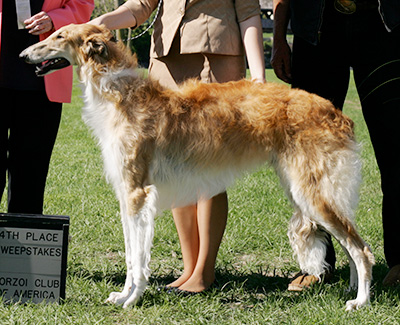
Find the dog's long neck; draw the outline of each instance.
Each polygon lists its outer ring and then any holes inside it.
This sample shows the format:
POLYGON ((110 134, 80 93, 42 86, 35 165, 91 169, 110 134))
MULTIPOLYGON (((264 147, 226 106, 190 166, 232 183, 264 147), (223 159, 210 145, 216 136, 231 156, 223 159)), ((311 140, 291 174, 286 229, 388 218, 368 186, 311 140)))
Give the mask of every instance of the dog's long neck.
POLYGON ((95 62, 95 60, 89 60, 78 66, 78 76, 86 91, 85 95, 88 95, 88 90, 92 96, 100 96, 102 100, 107 100, 115 102, 121 101, 125 91, 126 91, 127 85, 133 86, 137 83, 141 83, 144 81, 140 78, 136 69, 136 65, 132 58, 126 56, 119 58, 114 58, 103 63, 95 62))
POLYGON ((142 72, 137 70, 136 60, 130 53, 126 51, 120 46, 112 44, 115 48, 109 48, 111 57, 103 61, 97 60, 89 60, 81 64, 78 68, 78 74, 83 87, 83 95, 85 102, 85 107, 83 111, 83 117, 85 121, 94 132, 98 140, 105 136, 104 132, 115 132, 116 126, 110 125, 111 121, 118 121, 119 125, 126 122, 132 132, 140 132, 139 127, 147 128, 146 134, 150 135, 149 129, 154 129, 154 125, 148 125, 149 121, 145 123, 138 123, 147 115, 149 110, 155 110, 163 106, 163 96, 160 96, 164 89, 156 82, 142 76, 142 72), (149 101, 153 102, 149 106, 149 101))

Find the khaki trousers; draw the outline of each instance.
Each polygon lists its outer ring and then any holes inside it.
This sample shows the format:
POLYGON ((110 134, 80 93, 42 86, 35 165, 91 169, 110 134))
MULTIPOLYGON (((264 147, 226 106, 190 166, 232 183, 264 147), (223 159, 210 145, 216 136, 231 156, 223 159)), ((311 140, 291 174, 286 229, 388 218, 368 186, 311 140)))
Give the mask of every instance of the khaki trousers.
POLYGON ((180 54, 179 37, 176 37, 172 45, 170 52, 167 57, 157 58, 150 58, 149 74, 152 78, 157 80, 165 87, 173 89, 179 84, 190 78, 195 78, 207 83, 215 82, 219 83, 243 79, 246 75, 246 69, 244 56, 219 55, 202 53, 186 54, 180 54))

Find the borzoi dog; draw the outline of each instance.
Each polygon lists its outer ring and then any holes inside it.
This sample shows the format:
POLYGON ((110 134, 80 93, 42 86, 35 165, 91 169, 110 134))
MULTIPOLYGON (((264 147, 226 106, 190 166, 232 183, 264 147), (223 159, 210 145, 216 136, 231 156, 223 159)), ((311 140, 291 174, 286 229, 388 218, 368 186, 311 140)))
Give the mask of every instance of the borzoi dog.
POLYGON ((357 232, 353 222, 360 180, 360 160, 353 130, 353 122, 326 100, 315 95, 274 83, 258 84, 245 80, 220 84, 206 84, 191 80, 185 83, 176 91, 165 89, 157 81, 139 76, 135 57, 104 28, 87 24, 66 26, 53 33, 49 38, 26 49, 20 56, 33 65, 45 62, 36 73, 42 75, 70 64, 77 65, 85 101, 83 118, 98 139, 102 151, 107 178, 113 186, 119 201, 125 241, 127 272, 126 281, 122 292, 110 294, 108 301, 126 306, 137 302, 145 289, 150 272, 149 265, 155 214, 162 209, 185 206, 201 199, 208 199, 222 192, 240 176, 268 162, 274 167, 294 208, 288 234, 302 271, 319 277, 324 273, 325 239, 323 229, 334 236, 342 246, 350 261, 350 286, 358 289, 356 300, 347 301, 347 310, 356 309, 369 303, 372 266, 375 261, 370 249, 357 232))

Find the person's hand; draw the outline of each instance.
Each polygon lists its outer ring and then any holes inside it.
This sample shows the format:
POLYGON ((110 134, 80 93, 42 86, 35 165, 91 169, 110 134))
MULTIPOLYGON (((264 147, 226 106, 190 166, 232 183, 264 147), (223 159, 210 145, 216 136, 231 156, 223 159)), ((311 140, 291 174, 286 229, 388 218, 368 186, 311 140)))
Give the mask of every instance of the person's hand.
POLYGON ((49 32, 50 31, 54 29, 53 23, 50 17, 46 12, 42 11, 28 19, 24 21, 26 28, 29 32, 30 33, 34 35, 38 35, 49 32))
POLYGON ((291 71, 291 49, 286 41, 275 41, 274 39, 274 43, 272 53, 271 64, 277 77, 285 82, 290 84, 292 80, 291 71))

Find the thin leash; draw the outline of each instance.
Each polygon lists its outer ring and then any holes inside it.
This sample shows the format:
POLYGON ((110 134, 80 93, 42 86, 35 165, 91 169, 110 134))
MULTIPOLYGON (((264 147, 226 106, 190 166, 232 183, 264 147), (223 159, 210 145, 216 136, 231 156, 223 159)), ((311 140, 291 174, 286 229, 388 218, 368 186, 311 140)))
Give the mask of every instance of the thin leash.
POLYGON ((142 36, 147 33, 154 24, 156 20, 158 17, 162 3, 162 0, 160 0, 157 7, 157 11, 152 22, 150 24, 144 31, 139 34, 134 36, 130 38, 125 39, 122 41, 129 41, 134 40, 142 36))

